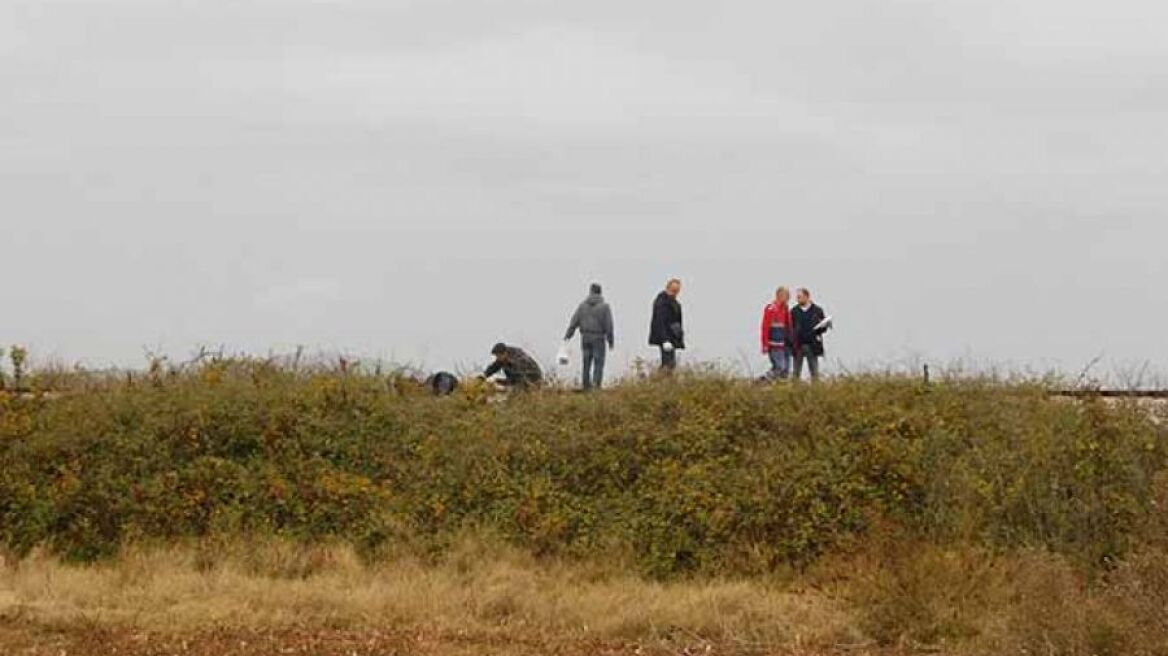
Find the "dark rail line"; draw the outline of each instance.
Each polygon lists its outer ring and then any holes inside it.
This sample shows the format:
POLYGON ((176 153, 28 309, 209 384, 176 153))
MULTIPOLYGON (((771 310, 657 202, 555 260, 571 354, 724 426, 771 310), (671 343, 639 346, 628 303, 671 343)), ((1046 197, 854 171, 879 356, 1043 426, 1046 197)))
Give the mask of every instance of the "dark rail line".
POLYGON ((1074 398, 1123 398, 1146 399, 1168 399, 1168 390, 1124 390, 1102 389, 1075 389, 1073 390, 1052 390, 1048 393, 1052 396, 1074 398))

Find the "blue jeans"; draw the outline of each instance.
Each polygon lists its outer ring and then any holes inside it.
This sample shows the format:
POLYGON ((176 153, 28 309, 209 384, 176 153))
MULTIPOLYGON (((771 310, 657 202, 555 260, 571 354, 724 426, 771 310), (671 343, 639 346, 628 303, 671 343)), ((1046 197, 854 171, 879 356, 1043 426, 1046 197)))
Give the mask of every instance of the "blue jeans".
POLYGON ((788 351, 785 347, 779 348, 772 347, 767 353, 771 363, 771 369, 767 376, 774 379, 785 379, 789 377, 791 361, 791 357, 788 351))
POLYGON ((586 391, 594 386, 598 388, 602 387, 607 345, 604 338, 592 339, 585 337, 582 341, 582 386, 586 391))

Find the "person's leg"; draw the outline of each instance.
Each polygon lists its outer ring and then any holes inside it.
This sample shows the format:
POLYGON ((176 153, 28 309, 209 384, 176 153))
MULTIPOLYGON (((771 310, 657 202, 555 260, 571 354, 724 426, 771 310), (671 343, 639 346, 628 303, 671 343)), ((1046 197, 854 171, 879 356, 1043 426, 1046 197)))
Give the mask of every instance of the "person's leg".
POLYGON ((801 379, 804 361, 804 355, 801 351, 797 351, 793 356, 794 362, 793 379, 797 381, 801 379))
POLYGON ((791 364, 791 357, 789 351, 784 347, 776 352, 778 360, 777 366, 779 379, 789 379, 791 364))
POLYGON ((768 378, 772 379, 779 378, 781 366, 780 362, 780 358, 783 354, 778 350, 773 348, 768 351, 768 357, 771 365, 771 369, 767 374, 768 378))
POLYGON ((598 341, 594 346, 593 350, 594 364, 593 383, 599 390, 603 385, 603 379, 606 356, 607 344, 603 341, 598 341))
POLYGON ((592 344, 585 338, 582 342, 582 387, 585 391, 591 388, 592 382, 590 377, 593 359, 595 355, 592 344))
POLYGON ((668 351, 661 347, 661 369, 667 372, 672 371, 676 366, 676 350, 670 350, 668 351))
POLYGON ((813 354, 809 354, 808 359, 808 363, 811 379, 813 381, 818 380, 819 376, 819 364, 820 356, 813 354))

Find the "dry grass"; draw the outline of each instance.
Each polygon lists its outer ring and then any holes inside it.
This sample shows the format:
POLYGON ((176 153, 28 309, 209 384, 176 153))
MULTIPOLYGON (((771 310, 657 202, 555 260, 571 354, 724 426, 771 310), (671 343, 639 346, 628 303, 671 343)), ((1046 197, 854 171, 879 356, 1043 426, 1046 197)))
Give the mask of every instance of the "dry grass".
POLYGON ((422 653, 619 653, 664 654, 691 653, 811 654, 847 652, 860 653, 1028 654, 1164 656, 1168 645, 1168 550, 1151 543, 1097 579, 1075 568, 1066 557, 1037 550, 1000 554, 977 549, 943 549, 923 543, 875 543, 849 557, 827 560, 787 584, 758 578, 734 581, 686 580, 655 582, 627 575, 625 563, 589 564, 539 560, 486 539, 467 539, 437 562, 401 557, 367 566, 346 546, 305 546, 276 541, 127 549, 122 557, 99 565, 72 566, 40 553, 0 568, 0 648, 21 636, 34 654, 89 653, 90 645, 114 645, 108 653, 156 654, 172 652, 138 650, 138 642, 200 645, 210 655, 222 644, 251 643, 256 654, 319 644, 333 646, 306 653, 350 654, 349 646, 384 641, 386 648, 355 653, 422 653), (42 651, 59 643, 69 648, 42 651))
POLYGON ((437 564, 408 559, 367 567, 347 547, 303 547, 271 542, 259 546, 233 545, 216 549, 213 560, 199 548, 130 549, 123 557, 104 565, 70 566, 39 554, 3 569, 0 578, 0 616, 40 625, 91 625, 186 633, 213 627, 253 630, 288 628, 425 630, 497 640, 584 641, 635 641, 652 644, 717 644, 782 649, 860 641, 845 611, 821 594, 787 592, 764 582, 650 582, 587 566, 541 563, 515 551, 472 549, 469 544, 437 564))
POLYGON ((846 560, 821 564, 817 583, 846 597, 856 625, 878 644, 909 650, 983 656, 1003 654, 1069 656, 1168 656, 1168 551, 1156 546, 1146 546, 1104 573, 1089 576, 1064 556, 1034 549, 998 554, 977 549, 945 549, 921 543, 904 543, 896 553, 878 547, 846 560))

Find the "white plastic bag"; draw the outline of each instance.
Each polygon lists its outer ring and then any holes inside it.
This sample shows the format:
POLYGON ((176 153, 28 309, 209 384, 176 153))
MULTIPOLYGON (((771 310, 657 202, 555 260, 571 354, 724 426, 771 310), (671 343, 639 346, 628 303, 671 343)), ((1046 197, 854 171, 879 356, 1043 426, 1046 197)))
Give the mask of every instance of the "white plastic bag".
POLYGON ((570 362, 568 343, 564 342, 560 347, 557 353, 557 363, 561 366, 568 366, 570 362))

